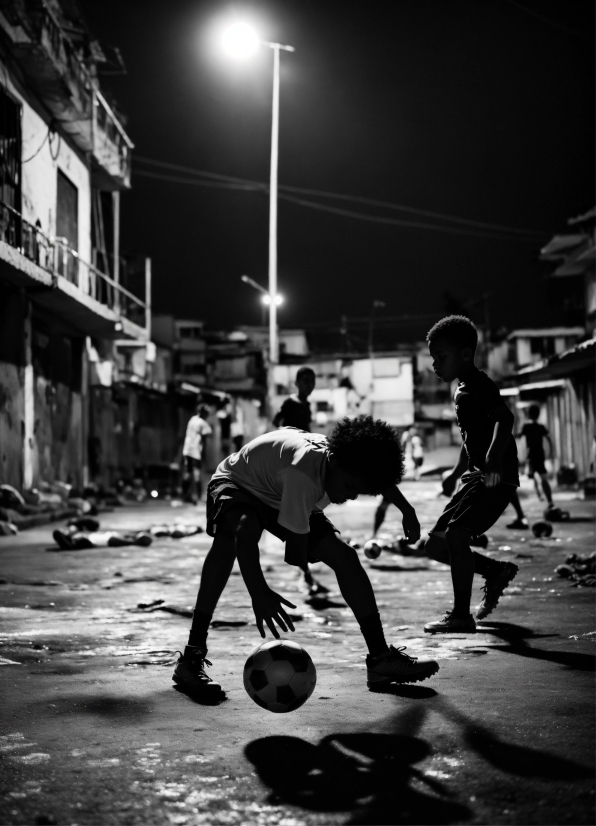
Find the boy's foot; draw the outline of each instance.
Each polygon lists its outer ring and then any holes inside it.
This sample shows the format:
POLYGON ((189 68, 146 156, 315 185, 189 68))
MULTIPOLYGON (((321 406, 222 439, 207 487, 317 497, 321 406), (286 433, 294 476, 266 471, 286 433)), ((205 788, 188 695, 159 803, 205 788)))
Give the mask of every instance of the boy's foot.
POLYGON ((510 562, 506 562, 500 564, 495 573, 486 577, 486 582, 483 588, 484 593, 482 601, 477 610, 476 619, 482 619, 489 615, 497 605, 499 600, 502 595, 504 590, 514 578, 517 574, 519 570, 518 566, 510 562))
POLYGON ((382 689, 392 683, 400 684, 421 681, 435 674, 439 669, 438 663, 428 658, 418 658, 410 656, 404 653, 405 646, 398 648, 391 646, 388 651, 375 657, 368 655, 366 659, 367 671, 367 685, 369 689, 374 690, 382 689))
POLYGON ((528 521, 525 517, 523 518, 517 518, 506 526, 509 529, 528 529, 529 526, 528 521))
POLYGON ((186 646, 184 652, 178 660, 172 679, 185 690, 194 696, 205 699, 211 699, 216 698, 222 694, 221 685, 208 676, 205 670, 205 666, 212 666, 211 662, 206 659, 207 650, 202 648, 186 646))
POLYGON ((442 619, 428 623, 424 627, 424 631, 428 633, 474 633, 476 630, 475 620, 470 613, 466 618, 460 618, 453 615, 453 610, 448 610, 442 619))
POLYGON ((61 549, 66 550, 74 550, 74 544, 72 539, 70 535, 63 532, 59 530, 55 530, 52 535, 56 543, 61 549))

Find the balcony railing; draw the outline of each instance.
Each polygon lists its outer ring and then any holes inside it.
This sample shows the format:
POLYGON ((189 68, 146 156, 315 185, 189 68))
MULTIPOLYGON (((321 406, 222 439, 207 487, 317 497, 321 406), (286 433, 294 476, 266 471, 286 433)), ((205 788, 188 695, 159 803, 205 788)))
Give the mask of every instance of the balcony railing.
MULTIPOLYGON (((107 172, 117 187, 128 187, 130 183, 131 152, 133 145, 118 117, 100 92, 97 80, 82 58, 79 51, 44 0, 37 0, 27 6, 19 6, 15 13, 31 41, 13 41, 14 55, 31 82, 40 89, 44 103, 79 148, 92 154, 101 172, 107 172)), ((102 188, 112 188, 102 176, 102 188)))
POLYGON ((53 238, 44 233, 41 228, 28 223, 16 210, 0 201, 0 239, 19 251, 29 260, 53 275, 61 277, 74 285, 84 293, 116 313, 141 327, 147 327, 147 303, 94 265, 82 259, 76 250, 72 249, 65 238, 53 238))

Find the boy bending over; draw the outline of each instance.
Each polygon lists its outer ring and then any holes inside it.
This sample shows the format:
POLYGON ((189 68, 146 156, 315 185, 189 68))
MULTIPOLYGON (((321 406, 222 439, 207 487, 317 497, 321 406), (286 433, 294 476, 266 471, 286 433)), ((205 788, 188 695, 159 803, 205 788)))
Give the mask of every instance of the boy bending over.
POLYGON ((387 645, 371 583, 354 549, 344 542, 322 510, 332 502, 338 504, 357 498, 359 494, 383 494, 402 511, 405 536, 415 542, 421 532, 414 510, 396 486, 403 474, 403 455, 398 435, 388 424, 365 415, 354 419, 344 419, 336 425, 329 439, 322 435, 286 428, 259 436, 220 463, 209 485, 207 503, 207 531, 215 540, 204 562, 188 644, 176 665, 173 680, 194 694, 205 697, 219 694, 222 688, 205 673, 208 626, 236 559, 251 598, 259 633, 265 638, 264 625, 279 639, 278 625, 284 633, 295 628, 284 607, 297 607, 269 587, 260 565, 258 544, 264 528, 285 542, 285 561, 307 572, 309 562, 324 561, 335 573, 342 596, 356 617, 367 646, 367 685, 373 690, 392 683, 407 683, 425 679, 439 670, 436 661, 408 656, 403 649, 387 645))
POLYGON ((496 606, 503 591, 519 571, 513 563, 496 561, 470 549, 470 540, 486 532, 502 514, 519 484, 517 451, 512 432, 514 416, 503 401, 497 387, 486 374, 475 367, 474 356, 478 339, 476 328, 470 320, 462 316, 452 315, 443 319, 433 326, 427 336, 434 372, 445 382, 459 381, 454 398, 457 421, 463 442, 459 460, 452 472, 443 482, 443 493, 452 495, 460 475, 463 485, 448 504, 431 532, 426 545, 427 556, 450 565, 454 594, 454 605, 443 618, 425 625, 426 632, 475 632, 475 621, 470 612, 470 605, 474 572, 486 579, 483 599, 477 613, 478 620, 486 617, 496 606))

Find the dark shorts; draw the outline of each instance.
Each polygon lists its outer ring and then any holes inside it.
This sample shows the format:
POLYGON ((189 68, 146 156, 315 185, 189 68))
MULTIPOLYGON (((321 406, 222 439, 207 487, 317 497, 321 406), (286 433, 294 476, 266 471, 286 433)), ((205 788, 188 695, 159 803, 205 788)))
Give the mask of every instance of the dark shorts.
POLYGON ((421 467, 423 463, 423 457, 415 457, 413 460, 415 467, 421 467))
POLYGON ((184 455, 183 458, 183 468, 185 472, 190 474, 194 469, 200 470, 202 466, 202 460, 196 459, 196 458, 184 455))
POLYGON ((541 474, 546 474, 545 460, 543 456, 533 456, 529 455, 527 463, 527 475, 532 478, 536 473, 541 474))
MULTIPOLYGON (((207 521, 206 532, 211 536, 215 536, 218 522, 227 511, 240 505, 248 505, 259 521, 261 531, 266 530, 284 542, 287 537, 287 529, 278 524, 279 511, 263 502, 250 492, 228 480, 212 480, 209 484, 207 491, 207 521)), ((308 536, 308 562, 314 562, 319 561, 316 553, 316 549, 322 539, 330 535, 338 535, 340 532, 322 512, 311 513, 309 524, 310 530, 308 536)))
POLYGON ((476 537, 481 535, 491 528, 510 503, 513 494, 516 488, 514 485, 502 483, 492 488, 485 487, 482 474, 463 474, 462 479, 462 486, 449 502, 430 533, 444 531, 449 527, 457 526, 469 530, 472 536, 476 537))

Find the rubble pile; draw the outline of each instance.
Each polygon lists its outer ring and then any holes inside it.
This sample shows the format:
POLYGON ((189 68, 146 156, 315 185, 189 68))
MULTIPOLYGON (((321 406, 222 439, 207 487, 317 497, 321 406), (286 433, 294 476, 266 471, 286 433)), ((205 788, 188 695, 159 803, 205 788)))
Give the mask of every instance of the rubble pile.
POLYGON ((566 559, 564 564, 558 566, 555 571, 559 576, 571 580, 573 587, 584 586, 596 587, 596 552, 592 552, 589 556, 583 556, 576 554, 570 554, 566 559))

